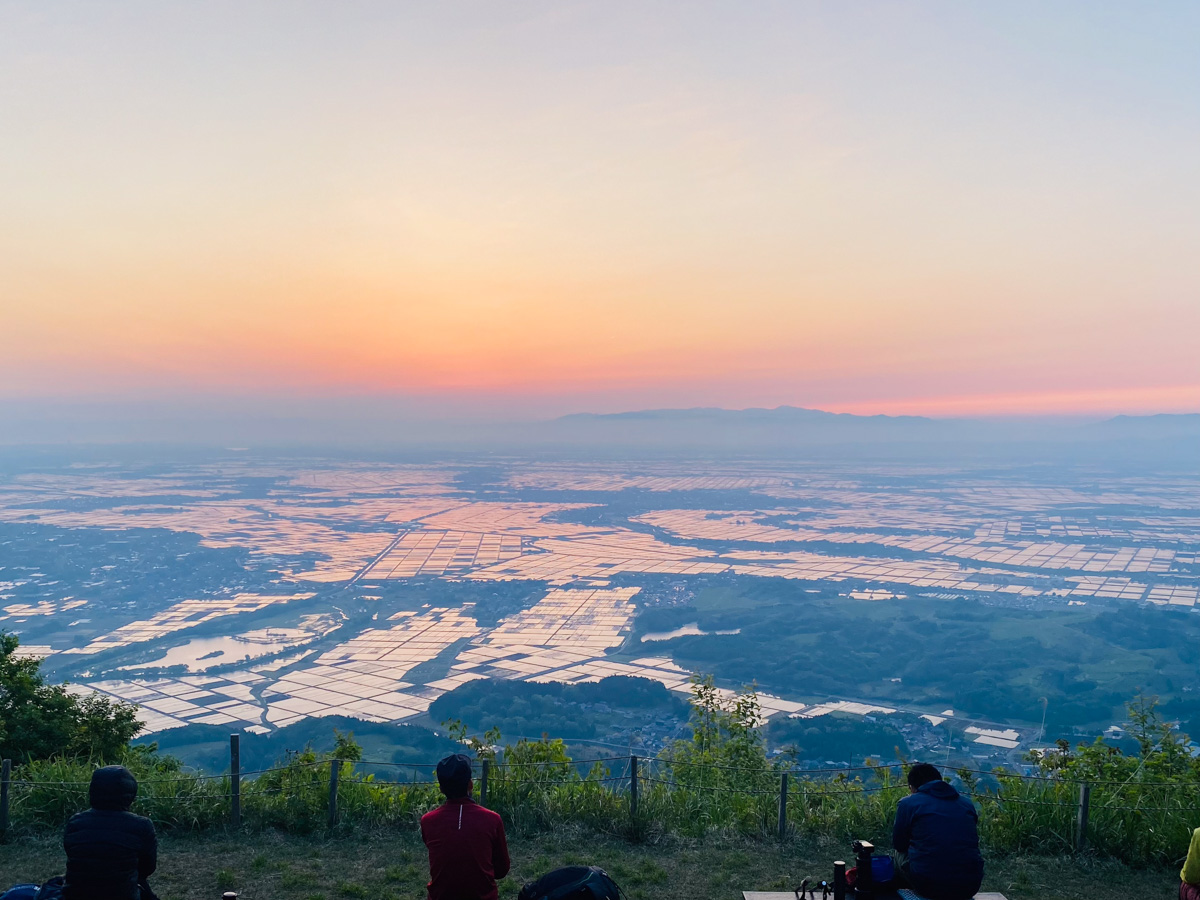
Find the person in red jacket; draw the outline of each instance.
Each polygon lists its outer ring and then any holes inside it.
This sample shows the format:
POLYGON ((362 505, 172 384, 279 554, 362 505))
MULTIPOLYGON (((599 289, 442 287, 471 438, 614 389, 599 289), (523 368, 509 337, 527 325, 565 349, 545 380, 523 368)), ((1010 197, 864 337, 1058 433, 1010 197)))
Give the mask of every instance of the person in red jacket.
POLYGON ((440 761, 436 769, 439 786, 446 799, 442 805, 424 815, 420 822, 421 835, 429 853, 430 879, 427 888, 428 900, 498 900, 497 880, 505 877, 511 868, 504 827, 500 816, 471 800, 472 778, 470 758, 457 753, 440 761))

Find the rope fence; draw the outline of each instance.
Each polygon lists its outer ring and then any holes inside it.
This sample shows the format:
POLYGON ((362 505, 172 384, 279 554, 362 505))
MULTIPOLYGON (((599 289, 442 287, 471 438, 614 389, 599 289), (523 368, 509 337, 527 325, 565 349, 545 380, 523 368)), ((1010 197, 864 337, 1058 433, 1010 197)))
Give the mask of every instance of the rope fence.
MULTIPOLYGON (((1015 778, 1027 781, 1061 785, 1089 784, 1094 787, 1150 788, 1156 787, 1191 788, 1200 792, 1200 782, 1176 781, 1159 782, 1143 780, 1099 781, 1030 774, 1005 770, 999 771, 955 767, 953 771, 995 778, 1015 778)), ((620 756, 558 762, 491 762, 491 771, 517 769, 544 769, 567 766, 574 768, 585 765, 619 763, 627 768, 629 756, 620 756)), ((792 778, 856 772, 903 772, 903 764, 833 767, 825 768, 778 768, 770 770, 774 776, 786 771, 792 778)), ((643 765, 663 764, 670 767, 755 774, 763 774, 762 767, 737 766, 692 762, 668 757, 640 758, 643 765)), ((214 774, 198 773, 176 778, 139 780, 139 785, 146 786, 217 781, 231 778, 230 773, 214 774)), ((311 762, 299 761, 269 768, 239 772, 242 778, 301 768, 314 768, 328 766, 326 759, 311 762)), ((21 779, 9 779, 13 786, 26 786, 88 789, 89 781, 37 781, 21 779)), ((418 763, 363 759, 354 761, 358 766, 391 767, 436 770, 437 763, 418 763)), ((400 784, 412 784, 418 782, 396 782, 400 784)), ((422 783, 437 784, 436 780, 422 783)))
MULTIPOLYGON (((673 757, 640 758, 634 755, 568 760, 474 761, 476 797, 515 822, 547 826, 573 815, 609 828, 642 828, 653 822, 682 829, 732 825, 783 838, 799 829, 837 826, 872 834, 888 827, 896 802, 908 792, 900 765, 867 765, 813 769, 739 765, 673 757)), ((294 759, 273 767, 241 771, 237 735, 231 737, 230 772, 218 775, 173 774, 143 779, 137 809, 161 824, 198 828, 224 824, 240 828, 244 820, 267 826, 315 829, 344 822, 410 822, 441 801, 432 764, 376 760, 294 759), (370 768, 410 770, 415 779, 377 778, 370 768)), ((1178 830, 1200 824, 1200 782, 1086 781, 1049 775, 957 769, 958 774, 998 779, 992 787, 981 787, 979 778, 968 778, 958 789, 980 809, 980 829, 998 843, 1034 846, 1045 837, 1078 850, 1099 839, 1119 852, 1141 840, 1139 852, 1158 853, 1178 830)), ((5 760, 0 771, 0 836, 15 825, 57 827, 86 804, 89 782, 14 777, 13 765, 5 760)))

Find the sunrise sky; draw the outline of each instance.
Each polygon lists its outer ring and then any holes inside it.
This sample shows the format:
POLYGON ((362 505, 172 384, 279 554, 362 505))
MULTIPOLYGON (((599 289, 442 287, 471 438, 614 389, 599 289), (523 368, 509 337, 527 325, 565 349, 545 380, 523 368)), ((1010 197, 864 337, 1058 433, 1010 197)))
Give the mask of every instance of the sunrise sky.
POLYGON ((1200 4, 1076 2, 617 2, 39 3, 0 4, 0 400, 57 403, 289 397, 395 397, 461 414, 532 416, 670 406, 808 406, 840 411, 966 415, 1200 411, 1200 4))

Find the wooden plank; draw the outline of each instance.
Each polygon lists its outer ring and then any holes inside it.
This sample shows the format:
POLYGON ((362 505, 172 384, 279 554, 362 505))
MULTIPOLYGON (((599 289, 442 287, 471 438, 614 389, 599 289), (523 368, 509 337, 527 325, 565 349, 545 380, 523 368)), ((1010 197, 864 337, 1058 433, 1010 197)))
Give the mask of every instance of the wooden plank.
MULTIPOLYGON (((744 900, 796 900, 797 896, 796 891, 774 892, 750 891, 742 891, 744 900)), ((973 900, 1007 900, 1004 894, 997 892, 979 892, 973 900)), ((876 893, 877 900, 884 900, 888 897, 898 896, 891 893, 876 893)), ((852 890, 848 892, 848 896, 852 896, 852 890)))

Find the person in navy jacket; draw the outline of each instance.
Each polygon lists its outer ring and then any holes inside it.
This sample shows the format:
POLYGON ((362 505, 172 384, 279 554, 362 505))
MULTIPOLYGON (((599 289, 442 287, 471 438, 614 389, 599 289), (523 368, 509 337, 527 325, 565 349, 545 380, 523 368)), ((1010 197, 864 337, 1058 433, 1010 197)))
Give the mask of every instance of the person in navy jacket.
POLYGON ((420 830, 429 855, 430 879, 427 888, 428 900, 498 900, 497 880, 509 874, 510 862, 503 823, 499 815, 471 800, 472 783, 470 758, 456 753, 440 761, 436 770, 440 789, 446 798, 445 803, 421 817, 420 830))
POLYGON ((67 862, 63 894, 64 900, 157 900, 146 881, 157 867, 157 842, 154 826, 150 820, 129 811, 139 789, 136 779, 124 766, 101 767, 93 772, 89 789, 90 809, 76 814, 67 823, 63 839, 67 862))
POLYGON ((893 831, 893 846, 904 858, 900 869, 915 891, 931 900, 969 900, 980 889, 985 864, 980 853, 977 825, 978 817, 974 804, 943 779, 935 767, 926 763, 912 765, 907 777, 910 794, 898 803, 893 831))

